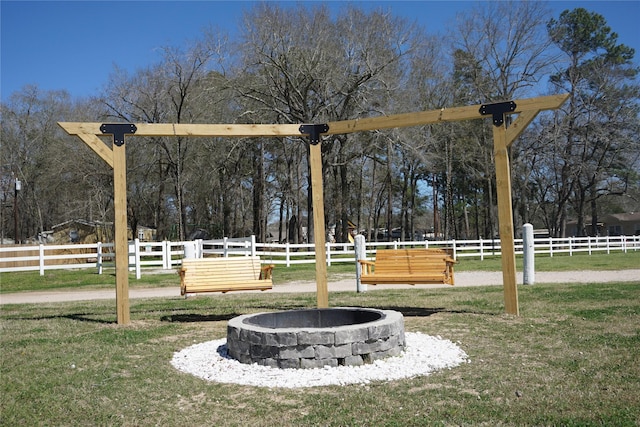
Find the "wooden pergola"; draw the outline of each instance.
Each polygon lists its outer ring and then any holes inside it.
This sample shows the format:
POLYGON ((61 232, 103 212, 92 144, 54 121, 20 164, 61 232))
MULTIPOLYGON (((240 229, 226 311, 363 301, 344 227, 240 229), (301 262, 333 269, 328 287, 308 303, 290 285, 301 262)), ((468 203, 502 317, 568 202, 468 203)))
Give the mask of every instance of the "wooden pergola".
POLYGON ((505 310, 508 314, 519 315, 519 310, 516 280, 514 236, 509 158, 508 150, 514 141, 542 110, 558 109, 568 98, 569 94, 562 94, 490 104, 449 108, 427 111, 317 124, 177 124, 121 123, 109 124, 82 122, 58 122, 69 135, 75 135, 90 147, 113 169, 114 185, 114 211, 116 274, 117 324, 130 324, 128 278, 128 263, 125 135, 146 136, 221 137, 268 137, 307 136, 310 142, 310 162, 316 262, 317 308, 328 308, 327 272, 326 268, 323 182, 321 148, 321 135, 343 134, 365 131, 416 126, 452 121, 479 119, 491 116, 493 123, 493 133, 502 263, 505 310), (112 135, 113 143, 111 148, 100 138, 105 135, 112 135), (505 117, 513 114, 518 115, 507 128, 505 117))

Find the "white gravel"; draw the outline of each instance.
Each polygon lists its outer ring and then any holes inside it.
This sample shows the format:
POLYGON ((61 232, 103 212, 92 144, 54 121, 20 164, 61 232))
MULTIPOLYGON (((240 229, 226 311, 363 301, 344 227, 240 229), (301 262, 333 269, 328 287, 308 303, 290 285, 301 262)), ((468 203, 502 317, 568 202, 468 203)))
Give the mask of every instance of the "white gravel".
POLYGON ((226 339, 222 339, 196 344, 175 353, 171 362, 176 369, 211 382, 228 383, 273 388, 295 388, 333 385, 366 384, 372 381, 386 381, 427 375, 434 371, 452 368, 468 361, 467 355, 457 344, 445 339, 418 333, 405 332, 406 348, 402 355, 381 360, 363 366, 343 366, 312 369, 286 369, 274 368, 258 365, 243 364, 227 356, 226 339))

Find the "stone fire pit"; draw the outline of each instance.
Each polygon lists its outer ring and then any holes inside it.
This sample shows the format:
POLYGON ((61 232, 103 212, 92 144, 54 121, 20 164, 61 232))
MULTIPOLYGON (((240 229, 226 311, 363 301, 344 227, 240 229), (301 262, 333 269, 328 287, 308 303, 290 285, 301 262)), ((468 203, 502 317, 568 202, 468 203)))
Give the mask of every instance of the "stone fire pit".
POLYGON ((385 358, 401 354, 405 346, 403 315, 397 311, 362 308, 328 308, 281 311, 238 316, 229 321, 227 331, 227 347, 229 356, 243 363, 263 365, 282 368, 317 368, 327 366, 335 367, 340 365, 353 366, 361 365, 385 358))

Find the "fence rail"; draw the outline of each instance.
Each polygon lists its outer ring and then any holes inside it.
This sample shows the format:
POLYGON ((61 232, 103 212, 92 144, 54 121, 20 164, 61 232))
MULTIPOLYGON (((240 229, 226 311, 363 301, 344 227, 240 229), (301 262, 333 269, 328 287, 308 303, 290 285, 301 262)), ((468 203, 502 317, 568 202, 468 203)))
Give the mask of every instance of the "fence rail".
MULTIPOLYGON (((137 239, 129 243, 129 269, 135 272, 139 280, 144 268, 170 270, 181 265, 183 257, 222 256, 260 256, 264 263, 284 265, 288 267, 295 264, 315 263, 314 244, 258 243, 252 235, 246 238, 228 238, 217 240, 202 240, 178 242, 165 241, 159 242, 141 242, 137 239)), ((37 271, 43 276, 46 270, 59 269, 96 268, 100 275, 104 268, 114 265, 115 256, 113 243, 96 243, 92 244, 0 246, 0 272, 37 271)), ((562 254, 573 255, 579 253, 604 253, 636 251, 640 250, 640 236, 609 236, 603 237, 534 238, 534 253, 552 256, 562 254)), ((501 255, 499 240, 479 240, 366 242, 367 257, 373 258, 377 249, 398 248, 453 248, 455 258, 481 258, 501 255)), ((326 243, 326 263, 354 262, 355 257, 353 243, 326 243)), ((516 254, 523 254, 523 239, 515 239, 516 254)))

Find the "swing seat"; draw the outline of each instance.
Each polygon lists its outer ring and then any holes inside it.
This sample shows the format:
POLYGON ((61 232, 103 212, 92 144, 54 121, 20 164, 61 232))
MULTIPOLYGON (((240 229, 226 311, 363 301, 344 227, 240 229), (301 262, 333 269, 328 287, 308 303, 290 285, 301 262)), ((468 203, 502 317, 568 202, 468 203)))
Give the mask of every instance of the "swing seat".
POLYGON ((453 257, 453 251, 449 249, 424 249, 417 249, 377 250, 375 261, 359 260, 362 267, 361 283, 374 285, 379 284, 407 284, 411 285, 422 284, 445 284, 454 285, 453 265, 458 262, 453 257))
POLYGON ((184 259, 179 274, 181 278, 181 296, 192 293, 242 291, 251 290, 265 290, 272 289, 272 271, 275 265, 268 265, 262 266, 258 256, 236 256, 232 257, 224 257, 184 259))

